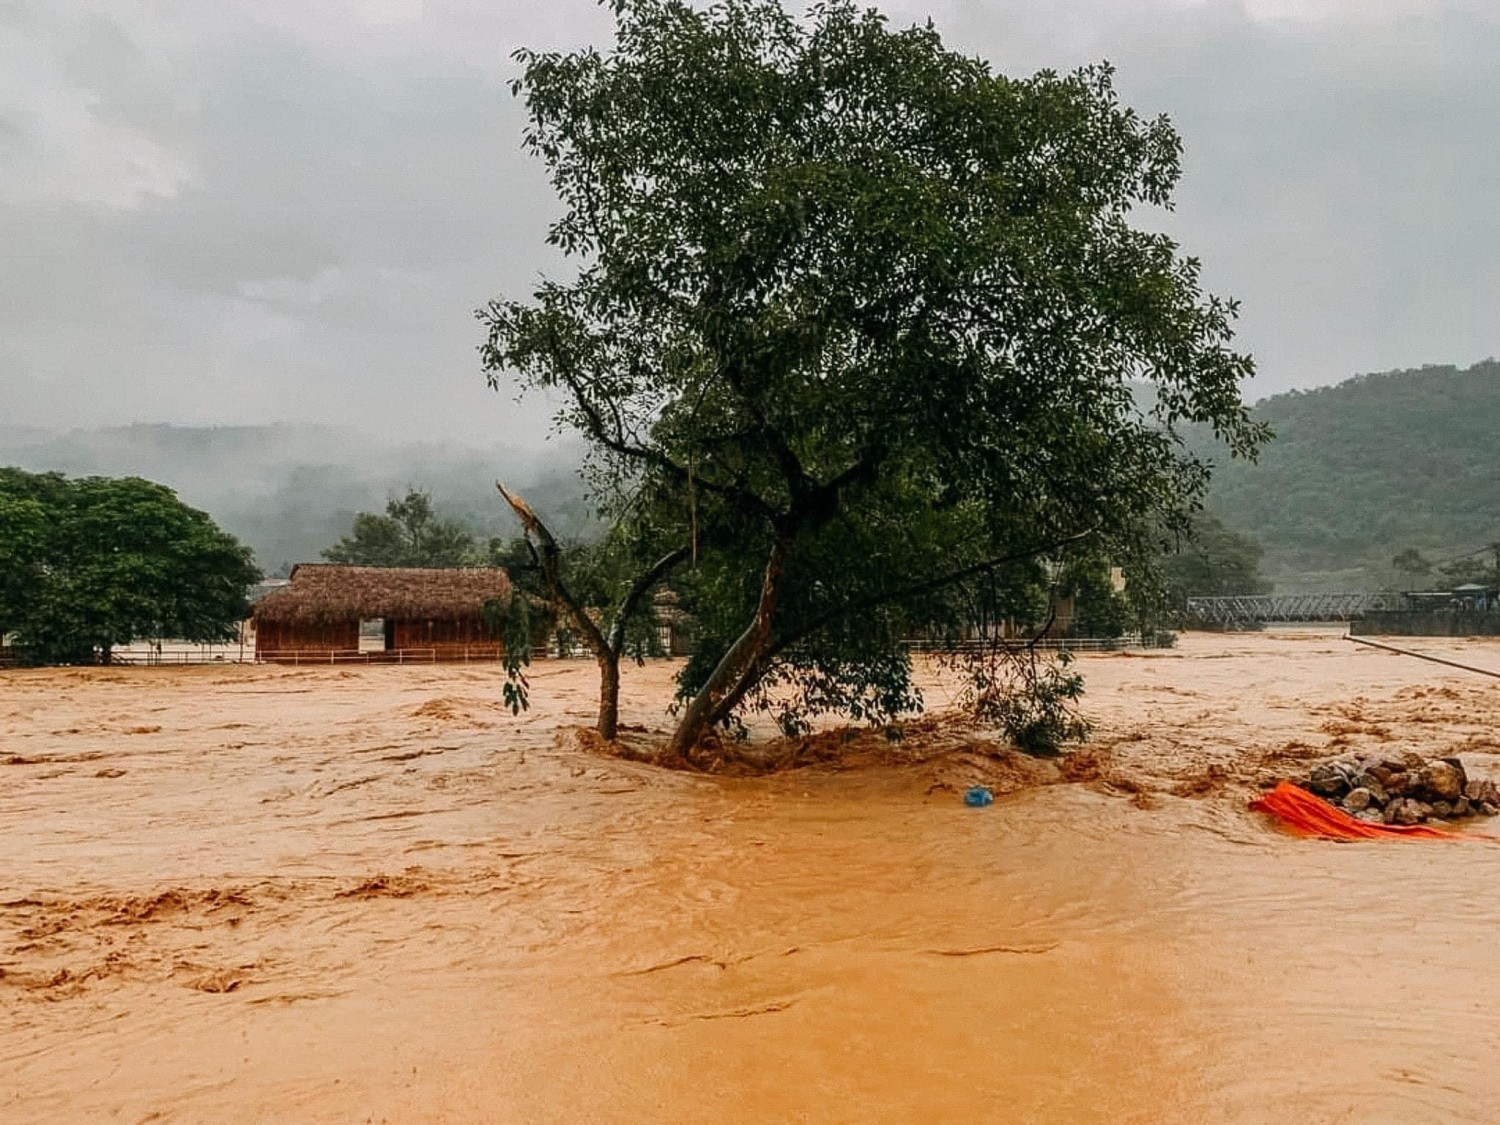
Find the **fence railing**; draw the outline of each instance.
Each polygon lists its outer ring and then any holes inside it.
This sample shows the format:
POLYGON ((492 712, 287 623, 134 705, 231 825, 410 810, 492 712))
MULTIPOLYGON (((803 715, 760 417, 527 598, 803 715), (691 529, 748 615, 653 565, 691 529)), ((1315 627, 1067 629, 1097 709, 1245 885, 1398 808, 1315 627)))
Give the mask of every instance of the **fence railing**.
MULTIPOLYGON (((493 648, 430 648, 369 651, 312 649, 302 650, 264 650, 256 654, 252 647, 231 646, 153 650, 147 646, 132 646, 111 652, 110 664, 117 666, 185 666, 215 664, 275 664, 297 666, 342 665, 468 663, 498 663, 505 657, 493 648)), ((1137 634, 1127 634, 1117 638, 1084 637, 1040 639, 1033 644, 1038 651, 1099 652, 1126 649, 1171 647, 1171 636, 1143 639, 1137 634)), ((905 642, 912 653, 981 652, 994 643, 980 638, 954 643, 915 639, 905 642)), ((533 660, 564 659, 592 659, 592 653, 582 645, 561 648, 538 646, 532 652, 533 660)), ((15 665, 13 654, 0 650, 0 668, 15 665)), ((1006 642, 1017 647, 1026 647, 1027 642, 1017 639, 1006 642)))
POLYGON ((212 664, 233 664, 254 662, 252 656, 248 653, 243 656, 238 654, 173 652, 158 654, 111 653, 109 663, 113 665, 152 666, 178 666, 212 664))
POLYGON ((133 644, 112 649, 109 655, 109 664, 114 665, 147 666, 240 663, 253 661, 253 651, 247 646, 235 645, 177 645, 159 648, 151 644, 133 644))
POLYGON ((385 664, 436 663, 438 650, 431 648, 369 651, 347 650, 263 650, 255 655, 256 662, 294 665, 333 664, 385 664))
POLYGON ((906 642, 908 649, 915 653, 976 653, 1002 646, 1018 649, 1033 647, 1038 651, 1055 652, 1100 652, 1127 649, 1151 649, 1172 647, 1175 642, 1175 635, 1170 633, 1144 636, 1138 633, 1127 633, 1117 637, 1052 637, 1029 641, 1024 638, 1007 638, 1003 640, 976 638, 953 642, 914 639, 906 642))
MULTIPOLYGON (((255 651, 253 644, 224 646, 179 646, 157 649, 147 643, 112 649, 108 663, 112 666, 141 667, 271 663, 294 665, 421 664, 448 663, 498 663, 504 659, 504 652, 494 646, 451 646, 389 650, 284 649, 255 651)), ((542 660, 551 657, 592 657, 585 649, 561 653, 539 646, 532 653, 533 659, 542 660)), ((0 649, 0 668, 16 665, 13 653, 0 649)))

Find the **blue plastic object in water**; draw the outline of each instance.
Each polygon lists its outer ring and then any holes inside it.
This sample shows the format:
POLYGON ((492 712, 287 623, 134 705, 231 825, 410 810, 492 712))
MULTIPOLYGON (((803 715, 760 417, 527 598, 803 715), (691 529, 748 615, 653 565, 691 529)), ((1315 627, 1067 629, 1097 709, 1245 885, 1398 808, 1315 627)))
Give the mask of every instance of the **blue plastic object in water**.
POLYGON ((964 803, 970 807, 984 807, 993 803, 994 796, 991 790, 983 786, 971 788, 964 793, 964 803))

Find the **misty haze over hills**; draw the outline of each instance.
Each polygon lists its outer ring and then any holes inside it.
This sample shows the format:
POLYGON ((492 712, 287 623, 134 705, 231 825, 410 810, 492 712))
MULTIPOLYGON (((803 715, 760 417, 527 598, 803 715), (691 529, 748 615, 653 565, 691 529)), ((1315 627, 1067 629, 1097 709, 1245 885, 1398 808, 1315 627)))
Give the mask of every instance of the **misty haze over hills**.
MULTIPOLYGON (((1208 506, 1232 528, 1255 537, 1265 548, 1264 571, 1282 591, 1378 588, 1395 580, 1389 559, 1404 548, 1415 546, 1436 562, 1500 540, 1500 472, 1494 435, 1500 420, 1500 363, 1486 361, 1470 368, 1438 367, 1358 377, 1332 387, 1272 396, 1252 408, 1278 435, 1255 465, 1231 461, 1203 434, 1193 443, 1218 463, 1208 506)), ((0 427, 0 463, 73 474, 138 475, 166 484, 250 545, 267 573, 283 572, 293 562, 318 560, 320 551, 349 531, 356 511, 377 511, 409 486, 428 489, 444 514, 459 518, 478 534, 510 537, 520 530, 496 498, 492 483, 498 476, 519 489, 563 536, 588 535, 593 517, 581 476, 582 446, 558 440, 539 453, 511 448, 383 441, 346 428, 303 426, 196 427, 137 425, 56 433, 32 428, 0 427)))
POLYGON ((174 488, 184 501, 207 512, 254 550, 258 564, 269 573, 279 573, 295 562, 318 561, 321 550, 349 532, 356 511, 381 511, 387 500, 413 486, 429 490, 444 514, 461 519, 477 534, 511 536, 519 529, 493 489, 497 477, 520 489, 564 536, 586 534, 591 518, 578 471, 582 449, 559 442, 542 451, 429 443, 399 444, 372 438, 345 427, 297 426, 194 427, 142 424, 56 433, 30 427, 0 427, 0 463, 34 471, 58 471, 71 475, 140 476, 174 488))

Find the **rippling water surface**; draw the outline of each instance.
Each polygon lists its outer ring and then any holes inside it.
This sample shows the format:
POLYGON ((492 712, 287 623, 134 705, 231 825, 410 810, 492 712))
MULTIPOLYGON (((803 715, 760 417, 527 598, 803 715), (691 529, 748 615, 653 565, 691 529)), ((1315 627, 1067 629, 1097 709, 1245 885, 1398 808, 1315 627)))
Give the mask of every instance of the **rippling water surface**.
MULTIPOLYGON (((593 688, 584 665, 540 669, 536 711, 516 722, 496 711, 497 676, 485 670, 370 669, 351 674, 268 671, 12 674, 0 686, 0 1120, 595 1121, 1496 1121, 1500 1111, 1500 969, 1495 968, 1500 848, 1477 842, 1328 844, 1286 838, 1243 809, 1268 752, 1296 756, 1395 745, 1462 754, 1474 772, 1494 777, 1493 688, 1396 658, 1358 653, 1332 636, 1197 639, 1162 657, 1085 660, 1101 750, 1114 755, 1119 782, 1028 789, 973 811, 919 769, 817 770, 749 781, 691 777, 586 756, 553 741, 554 729, 585 716, 593 688), (1217 763, 1216 785, 1182 787, 1217 763)), ((634 698, 664 699, 670 667, 636 672, 634 698)))

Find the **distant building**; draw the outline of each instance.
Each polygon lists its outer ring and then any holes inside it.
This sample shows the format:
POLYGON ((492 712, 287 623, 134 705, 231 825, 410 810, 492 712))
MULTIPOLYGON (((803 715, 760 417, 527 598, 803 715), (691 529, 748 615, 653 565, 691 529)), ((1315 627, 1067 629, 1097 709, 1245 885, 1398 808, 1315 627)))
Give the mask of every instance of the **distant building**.
POLYGON ((1493 605, 1496 592, 1494 587, 1472 583, 1454 587, 1451 598, 1458 604, 1453 608, 1474 609, 1485 609, 1493 605))
POLYGON ((1405 591, 1401 596, 1402 609, 1387 609, 1369 612, 1351 625, 1351 633, 1366 635, 1459 636, 1500 635, 1500 587, 1473 583, 1457 586, 1450 590, 1405 591))
POLYGON ((654 594, 652 607, 657 629, 658 643, 663 654, 670 656, 690 656, 694 650, 696 619, 682 608, 678 594, 670 588, 663 588, 654 594))
POLYGON ((287 583, 264 594, 253 606, 256 659, 281 663, 496 660, 504 654, 501 638, 486 620, 487 603, 509 604, 512 588, 506 571, 493 567, 443 569, 362 567, 330 564, 303 564, 295 566, 287 583), (362 626, 375 643, 361 645, 362 626))

